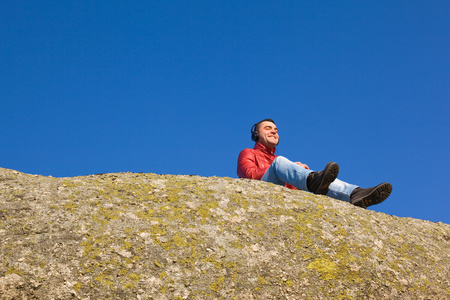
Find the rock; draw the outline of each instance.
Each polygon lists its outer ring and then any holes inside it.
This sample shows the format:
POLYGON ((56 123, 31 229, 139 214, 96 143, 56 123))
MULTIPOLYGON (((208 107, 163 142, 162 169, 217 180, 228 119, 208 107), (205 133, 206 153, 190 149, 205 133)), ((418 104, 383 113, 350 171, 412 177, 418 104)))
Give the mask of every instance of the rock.
POLYGON ((0 168, 0 296, 6 299, 211 299, 450 299, 450 225, 408 218, 401 218, 363 209, 327 197, 289 189, 258 181, 227 178, 126 173, 93 175, 69 178, 59 178, 31 175, 0 168))

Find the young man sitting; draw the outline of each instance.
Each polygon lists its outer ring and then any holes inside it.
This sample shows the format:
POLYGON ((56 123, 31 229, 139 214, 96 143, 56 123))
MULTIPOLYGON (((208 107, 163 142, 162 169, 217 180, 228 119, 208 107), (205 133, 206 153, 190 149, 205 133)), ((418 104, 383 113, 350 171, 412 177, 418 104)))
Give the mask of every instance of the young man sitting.
POLYGON ((253 125, 251 129, 252 139, 256 144, 253 149, 248 148, 241 151, 239 155, 238 162, 237 173, 240 178, 247 178, 265 181, 318 194, 326 195, 333 198, 349 202, 354 205, 365 208, 382 202, 388 198, 392 190, 392 185, 389 183, 383 183, 371 188, 361 188, 356 185, 350 184, 337 179, 339 168, 338 164, 333 162, 328 163, 324 169, 318 172, 310 170, 307 165, 299 162, 293 162, 284 157, 275 155, 275 151, 279 141, 278 130, 273 119, 265 119, 253 125))

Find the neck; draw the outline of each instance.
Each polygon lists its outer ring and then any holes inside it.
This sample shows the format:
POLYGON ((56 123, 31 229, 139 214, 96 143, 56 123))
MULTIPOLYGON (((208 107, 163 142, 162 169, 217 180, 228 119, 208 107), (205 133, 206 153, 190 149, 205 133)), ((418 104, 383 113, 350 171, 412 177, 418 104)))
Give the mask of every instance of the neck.
POLYGON ((265 145, 265 144, 258 142, 255 144, 255 148, 258 147, 262 148, 266 150, 266 149, 272 153, 275 153, 276 149, 276 148, 274 145, 273 147, 265 145))

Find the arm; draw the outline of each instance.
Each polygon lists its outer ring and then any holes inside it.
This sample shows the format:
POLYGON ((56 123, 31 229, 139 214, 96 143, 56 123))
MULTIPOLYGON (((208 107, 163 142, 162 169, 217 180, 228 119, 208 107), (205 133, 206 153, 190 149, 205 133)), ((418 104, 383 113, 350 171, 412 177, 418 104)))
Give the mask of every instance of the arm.
POLYGON ((256 161, 255 156, 252 151, 252 149, 245 149, 240 152, 238 160, 237 173, 240 178, 244 178, 260 180, 264 174, 267 170, 267 168, 258 168, 256 161))

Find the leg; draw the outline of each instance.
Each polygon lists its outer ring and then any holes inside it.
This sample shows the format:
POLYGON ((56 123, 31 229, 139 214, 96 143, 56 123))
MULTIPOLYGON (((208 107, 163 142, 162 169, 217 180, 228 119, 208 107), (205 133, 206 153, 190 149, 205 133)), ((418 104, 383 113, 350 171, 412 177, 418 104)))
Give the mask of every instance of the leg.
MULTIPOLYGON (((303 191, 308 191, 307 182, 308 175, 312 173, 312 170, 305 169, 282 156, 278 156, 260 180, 284 186, 287 182, 288 183, 303 191)), ((329 186, 329 190, 326 195, 333 198, 345 201, 350 202, 350 195, 353 190, 359 186, 349 184, 338 179, 335 179, 329 186)))
POLYGON ((266 172, 261 179, 263 181, 269 182, 284 186, 287 182, 288 183, 301 190, 308 191, 306 182, 308 176, 312 171, 304 168, 281 156, 278 156, 274 161, 266 172))
POLYGON ((278 156, 260 180, 284 186, 287 182, 300 190, 309 191, 307 181, 309 175, 311 174, 313 186, 318 186, 313 182, 318 180, 319 186, 314 188, 316 194, 322 191, 328 189, 327 196, 340 200, 345 201, 357 206, 365 207, 379 203, 383 201, 388 197, 392 190, 392 186, 388 183, 384 183, 372 188, 362 189, 355 185, 345 182, 333 177, 334 181, 321 180, 320 177, 328 177, 328 174, 335 177, 337 174, 336 169, 328 173, 324 171, 316 172, 304 168, 294 163, 282 156, 278 156), (324 184, 325 188, 321 185, 324 184))
POLYGON ((350 184, 345 182, 338 179, 334 180, 329 186, 329 190, 327 194, 326 195, 333 198, 344 201, 349 202, 350 202, 350 196, 353 191, 354 190, 359 187, 356 185, 350 184))
POLYGON ((392 185, 389 183, 383 183, 371 188, 361 188, 355 185, 344 182, 338 179, 330 184, 329 189, 327 196, 348 202, 356 206, 366 208, 369 206, 377 204, 382 202, 387 199, 392 191, 392 185))

